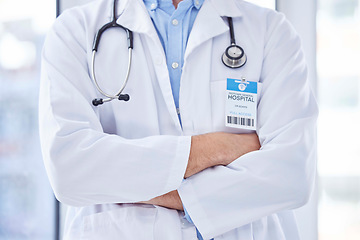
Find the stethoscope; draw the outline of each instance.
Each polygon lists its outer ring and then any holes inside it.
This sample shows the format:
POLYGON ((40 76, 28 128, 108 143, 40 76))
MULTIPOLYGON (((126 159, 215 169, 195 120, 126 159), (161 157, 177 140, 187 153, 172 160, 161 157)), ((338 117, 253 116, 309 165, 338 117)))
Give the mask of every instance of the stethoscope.
MULTIPOLYGON (((99 29, 95 37, 92 52, 92 77, 94 84, 97 89, 105 98, 96 98, 92 100, 92 104, 96 106, 100 105, 106 102, 109 102, 115 99, 126 101, 129 101, 130 97, 128 94, 122 94, 123 91, 127 84, 129 77, 131 66, 132 59, 133 41, 133 33, 128 29, 116 23, 116 8, 117 0, 114 0, 112 16, 112 20, 99 29), (122 29, 126 32, 127 36, 128 48, 128 66, 127 71, 124 82, 119 91, 114 95, 109 94, 102 90, 96 78, 95 71, 95 60, 99 45, 102 34, 108 29, 113 27, 117 27, 122 29)), ((222 61, 224 65, 232 69, 237 68, 244 66, 247 60, 247 57, 244 51, 241 47, 237 45, 235 40, 233 22, 231 17, 227 17, 229 25, 231 43, 229 47, 227 47, 222 57, 222 61)))
POLYGON ((247 57, 244 51, 240 46, 236 45, 236 41, 235 40, 233 22, 231 17, 226 18, 228 19, 231 43, 229 47, 227 47, 222 57, 222 61, 224 65, 230 68, 239 68, 245 65, 247 60, 247 57))

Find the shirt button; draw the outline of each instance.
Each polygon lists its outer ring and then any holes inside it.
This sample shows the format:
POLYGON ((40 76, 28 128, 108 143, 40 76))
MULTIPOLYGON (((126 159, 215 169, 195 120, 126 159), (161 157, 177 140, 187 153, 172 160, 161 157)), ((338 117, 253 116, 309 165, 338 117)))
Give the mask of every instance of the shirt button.
POLYGON ((156 4, 154 3, 152 3, 150 7, 151 7, 152 11, 153 10, 156 8, 156 4))
POLYGON ((195 3, 197 6, 200 4, 198 0, 196 0, 195 3))
POLYGON ((173 19, 172 22, 172 23, 174 26, 178 25, 178 20, 177 19, 173 19))
POLYGON ((180 66, 179 65, 177 62, 173 62, 172 64, 172 68, 175 69, 176 69, 180 66))

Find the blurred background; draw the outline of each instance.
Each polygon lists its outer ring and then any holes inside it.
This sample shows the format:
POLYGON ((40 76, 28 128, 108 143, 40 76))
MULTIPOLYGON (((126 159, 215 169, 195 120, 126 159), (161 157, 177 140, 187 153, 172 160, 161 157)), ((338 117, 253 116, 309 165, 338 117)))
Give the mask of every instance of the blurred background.
MULTIPOLYGON (((320 113, 318 125, 318 183, 310 203, 299 211, 298 215, 304 240, 360 240, 360 145, 356 134, 360 134, 360 66, 358 58, 360 54, 360 0, 276 0, 252 0, 251 2, 284 12, 301 35, 310 70, 310 78, 320 106, 320 113)), ((41 157, 38 135, 37 112, 41 49, 46 34, 56 18, 56 13, 74 5, 89 2, 85 0, 64 0, 60 1, 50 0, 0 0, 0 240, 44 239, 49 240, 59 239, 59 230, 63 216, 59 212, 59 207, 53 195, 47 179, 41 157)))
POLYGON ((21 0, 17 1, 9 0, 0 0, 0 240, 40 239, 55 239, 56 204, 43 166, 39 144, 37 120, 37 111, 40 70, 40 57, 45 35, 55 19, 56 7, 55 1, 43 0, 21 0))

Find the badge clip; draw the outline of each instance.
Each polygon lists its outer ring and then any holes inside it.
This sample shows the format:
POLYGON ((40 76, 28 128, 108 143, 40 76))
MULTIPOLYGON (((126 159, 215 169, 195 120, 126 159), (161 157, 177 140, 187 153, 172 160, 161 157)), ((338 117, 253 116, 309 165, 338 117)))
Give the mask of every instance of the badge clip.
POLYGON ((249 83, 244 76, 243 78, 242 76, 241 80, 235 80, 235 83, 239 83, 238 87, 240 91, 242 91, 246 90, 246 88, 249 83))

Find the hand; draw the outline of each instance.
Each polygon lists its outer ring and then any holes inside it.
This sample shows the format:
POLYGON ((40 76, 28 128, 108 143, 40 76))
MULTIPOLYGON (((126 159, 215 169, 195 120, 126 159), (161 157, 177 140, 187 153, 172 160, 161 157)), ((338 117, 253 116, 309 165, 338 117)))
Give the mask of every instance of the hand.
POLYGON ((140 202, 140 203, 144 204, 148 204, 160 206, 172 209, 180 210, 183 211, 183 205, 179 195, 177 191, 176 190, 166 194, 152 199, 148 201, 140 202))
MULTIPOLYGON (((192 139, 190 154, 187 169, 185 174, 185 178, 193 175, 207 168, 218 165, 227 165, 246 153, 260 149, 260 143, 257 134, 233 134, 221 132, 212 133, 201 135, 193 136, 192 139)), ((150 204, 183 211, 183 205, 180 196, 176 190, 152 199, 148 201, 139 202, 143 204, 150 204)))
POLYGON ((187 178, 207 168, 212 167, 218 165, 227 165, 243 155, 249 152, 257 150, 261 148, 257 134, 235 134, 219 132, 201 135, 193 136, 192 139, 189 159, 187 168, 184 177, 187 178))

